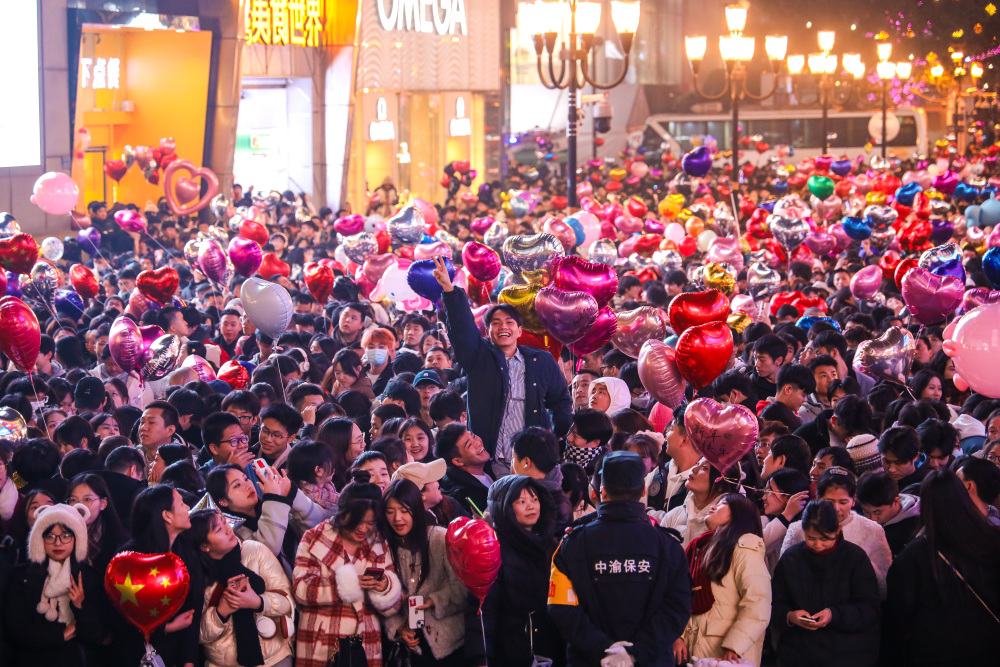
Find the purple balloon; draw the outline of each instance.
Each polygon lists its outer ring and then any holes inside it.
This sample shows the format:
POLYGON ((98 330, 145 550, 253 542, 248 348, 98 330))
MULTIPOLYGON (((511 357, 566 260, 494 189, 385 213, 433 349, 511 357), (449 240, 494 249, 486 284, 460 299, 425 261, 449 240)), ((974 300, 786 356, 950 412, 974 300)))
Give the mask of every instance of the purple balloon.
POLYGON ((19 275, 8 271, 6 273, 7 281, 6 294, 9 296, 13 296, 22 299, 23 295, 19 285, 19 275))
POLYGON ((536 296, 534 306, 539 319, 551 335, 565 344, 573 343, 583 337, 596 322, 600 309, 595 298, 586 292, 565 290, 551 285, 540 290, 536 296))
POLYGON ((805 238, 804 243, 808 249, 817 255, 821 256, 829 254, 835 250, 837 246, 837 240, 829 233, 821 231, 810 231, 805 238))
POLYGON ((115 319, 110 329, 108 343, 113 359, 126 373, 136 369, 138 365, 142 348, 142 335, 138 326, 132 319, 122 315, 115 319))
POLYGON ((665 225, 661 222, 655 219, 645 220, 645 232, 652 234, 663 234, 665 230, 665 225))
POLYGON ((952 275, 964 284, 966 277, 961 249, 954 243, 946 243, 930 249, 921 254, 918 265, 929 270, 933 274, 941 276, 952 275))
POLYGON ((836 249, 839 251, 843 251, 850 247, 851 240, 840 223, 830 225, 830 232, 836 243, 836 249))
POLYGON ((148 362, 151 357, 151 347, 158 338, 164 335, 163 331, 158 325, 139 326, 140 336, 140 350, 137 368, 142 368, 148 362))
POLYGON ((850 285, 850 291, 854 297, 865 301, 870 300, 878 291, 882 283, 883 275, 881 267, 875 265, 864 267, 851 278, 850 285))
POLYGON ((932 229, 930 237, 931 242, 938 244, 943 244, 951 239, 954 229, 954 224, 950 221, 946 219, 935 219, 931 221, 932 229))
POLYGON ((79 230, 77 239, 82 248, 90 254, 95 255, 100 245, 101 238, 101 234, 99 230, 93 227, 88 227, 90 228, 79 230))
POLYGON ((202 242, 199 248, 198 257, 198 263, 201 270, 208 279, 213 282, 218 283, 222 282, 226 272, 227 266, 226 255, 221 246, 216 240, 208 240, 202 242))
POLYGON ((711 152, 706 146, 700 146, 687 153, 682 157, 681 164, 683 171, 690 176, 699 177, 703 177, 707 175, 711 168, 713 160, 711 152))
POLYGON ((953 194, 959 182, 959 175, 952 170, 948 170, 934 178, 933 188, 949 196, 953 194))
POLYGON ((53 303, 56 312, 75 320, 83 314, 84 310, 84 306, 83 299, 75 291, 68 289, 56 290, 53 303))
POLYGON ((925 268, 918 266, 907 273, 902 282, 902 293, 904 301, 914 318, 924 325, 936 324, 952 314, 963 303, 964 285, 959 279, 951 275, 935 275, 925 268))
POLYGON ((967 312, 981 305, 991 304, 1000 302, 1000 291, 991 290, 983 287, 978 287, 967 290, 963 297, 962 308, 963 312, 967 312))
POLYGON ((830 167, 830 171, 839 176, 844 177, 848 175, 852 170, 853 166, 850 160, 846 159, 838 160, 832 163, 830 167))
MULTIPOLYGON (((437 302, 442 297, 443 289, 432 274, 435 269, 434 259, 424 259, 412 263, 407 270, 406 279, 411 289, 418 295, 427 299, 433 303, 437 302)), ((456 273, 456 269, 451 260, 444 258, 444 262, 449 275, 453 280, 456 273)))
POLYGON ((236 271, 242 275, 248 277, 257 271, 262 261, 262 250, 259 244, 253 240, 237 236, 230 241, 228 248, 228 255, 236 271))
POLYGON ((359 214, 353 214, 338 218, 334 223, 334 227, 335 231, 346 237, 354 235, 365 231, 365 218, 359 214))

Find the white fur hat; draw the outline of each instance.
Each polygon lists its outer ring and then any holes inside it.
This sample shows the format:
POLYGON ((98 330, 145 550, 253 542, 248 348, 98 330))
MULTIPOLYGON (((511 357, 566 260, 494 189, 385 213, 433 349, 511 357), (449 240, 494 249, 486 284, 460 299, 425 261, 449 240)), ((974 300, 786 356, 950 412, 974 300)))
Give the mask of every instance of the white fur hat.
POLYGON ((91 515, 89 510, 84 504, 77 504, 72 506, 65 504, 38 507, 34 525, 29 536, 29 559, 36 563, 44 563, 47 557, 44 548, 44 533, 53 525, 60 524, 75 535, 75 546, 74 553, 78 562, 83 562, 87 556, 88 546, 87 521, 91 515))

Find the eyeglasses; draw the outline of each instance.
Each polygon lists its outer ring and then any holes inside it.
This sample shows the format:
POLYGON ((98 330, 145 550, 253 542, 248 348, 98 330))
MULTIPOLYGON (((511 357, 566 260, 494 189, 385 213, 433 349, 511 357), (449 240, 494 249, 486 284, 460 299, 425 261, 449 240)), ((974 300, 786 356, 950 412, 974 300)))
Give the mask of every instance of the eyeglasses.
POLYGON ((246 425, 250 424, 255 417, 252 415, 233 415, 237 416, 241 424, 246 425))
POLYGON ((102 500, 100 497, 88 496, 83 498, 78 499, 74 498, 69 498, 69 504, 84 504, 88 505, 102 500))
POLYGON ((985 459, 997 465, 1000 465, 1000 454, 991 454, 986 454, 985 459))
POLYGON ((249 443, 249 439, 246 435, 242 435, 242 436, 230 438, 228 441, 233 448, 246 447, 249 443))
MULTIPOLYGON (((288 437, 288 434, 278 431, 272 431, 266 428, 262 428, 259 434, 263 437, 273 437, 279 439, 283 439, 288 437)), ((244 440, 246 440, 246 436, 244 436, 244 440)))
POLYGON ((757 441, 754 448, 758 451, 769 451, 771 447, 771 442, 767 441, 757 441))
POLYGON ((72 533, 53 534, 49 534, 44 536, 44 542, 49 545, 56 544, 67 544, 73 542, 76 536, 72 533))

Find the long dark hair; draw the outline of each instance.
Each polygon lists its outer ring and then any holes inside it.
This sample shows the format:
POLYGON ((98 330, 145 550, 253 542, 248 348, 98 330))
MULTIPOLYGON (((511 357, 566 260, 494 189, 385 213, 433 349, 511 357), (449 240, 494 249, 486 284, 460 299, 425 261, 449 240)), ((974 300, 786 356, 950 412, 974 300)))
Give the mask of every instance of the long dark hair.
POLYGON ((354 421, 343 417, 332 417, 321 423, 316 436, 316 441, 324 444, 332 449, 334 464, 334 473, 333 480, 336 487, 341 490, 350 480, 350 464, 347 460, 347 454, 351 446, 354 421))
POLYGON ((169 535, 161 513, 172 510, 174 502, 174 488, 163 485, 158 485, 144 490, 137 495, 134 501, 131 515, 132 531, 132 541, 135 546, 135 550, 145 553, 165 553, 171 551, 169 535))
POLYGON ((75 476, 70 482, 67 488, 67 498, 71 495, 73 490, 80 485, 87 485, 100 498, 107 501, 107 507, 101 511, 98 517, 95 521, 93 529, 88 529, 88 537, 90 541, 88 548, 88 556, 107 555, 103 553, 96 554, 92 553, 93 548, 103 552, 103 544, 116 548, 126 539, 125 530, 122 524, 106 483, 102 477, 94 473, 87 472, 75 476))
POLYGON ((753 534, 762 538, 762 529, 759 511, 752 501, 737 493, 726 493, 720 500, 728 505, 730 513, 730 521, 725 525, 717 529, 712 539, 711 548, 704 563, 705 572, 712 581, 719 584, 731 567, 733 554, 741 537, 745 534, 753 534))
POLYGON ((974 564, 981 567, 993 568, 1000 557, 1000 532, 985 519, 975 506, 958 476, 949 470, 937 470, 929 473, 920 485, 920 516, 924 534, 929 546, 932 569, 938 590, 942 597, 954 594, 956 586, 951 568, 936 553, 941 552, 957 567, 962 563, 974 564))
POLYGON ((201 547, 208 542, 208 536, 218 520, 225 520, 217 510, 206 509, 193 512, 189 515, 191 526, 185 533, 189 543, 197 550, 199 558, 205 571, 214 576, 216 569, 215 560, 205 551, 201 547))
POLYGON ((384 494, 384 501, 386 506, 390 500, 395 500, 409 511, 413 522, 412 529, 406 537, 399 536, 389 524, 384 511, 379 517, 380 531, 388 543, 396 571, 400 572, 398 553, 401 548, 405 548, 412 554, 420 553, 420 566, 418 584, 409 593, 415 592, 425 580, 430 564, 427 512, 424 506, 420 489, 411 480, 404 478, 399 478, 389 484, 384 494))
POLYGON ((384 507, 381 491, 377 485, 369 482, 370 474, 366 471, 352 471, 353 481, 345 486, 339 497, 336 514, 329 521, 338 531, 352 531, 359 525, 368 511, 372 511, 377 523, 379 516, 384 514, 384 507))

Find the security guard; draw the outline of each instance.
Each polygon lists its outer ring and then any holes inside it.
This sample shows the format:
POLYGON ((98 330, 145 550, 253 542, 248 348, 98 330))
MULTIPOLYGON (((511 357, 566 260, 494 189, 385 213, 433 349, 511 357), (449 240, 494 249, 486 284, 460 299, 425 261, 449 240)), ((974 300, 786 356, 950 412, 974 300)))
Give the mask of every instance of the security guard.
POLYGON ((644 492, 645 465, 636 453, 616 450, 605 457, 601 469, 601 500, 595 520, 571 529, 563 539, 553 559, 548 598, 549 614, 569 644, 568 667, 674 667, 672 644, 682 633, 691 614, 692 588, 687 559, 679 542, 669 531, 652 525, 640 500, 644 492))

